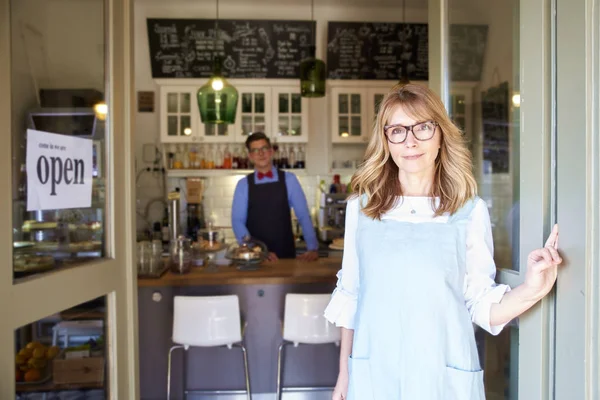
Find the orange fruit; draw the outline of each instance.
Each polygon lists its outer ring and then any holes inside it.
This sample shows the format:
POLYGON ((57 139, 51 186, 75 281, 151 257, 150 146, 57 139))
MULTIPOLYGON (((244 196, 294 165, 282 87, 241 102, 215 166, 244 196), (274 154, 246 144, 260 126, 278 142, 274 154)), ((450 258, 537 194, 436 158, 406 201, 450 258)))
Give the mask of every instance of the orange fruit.
POLYGON ((15 358, 15 361, 17 365, 22 365, 27 363, 27 358, 25 356, 17 354, 15 358))
POLYGON ((29 348, 24 348, 19 351, 18 355, 24 356, 27 359, 31 358, 32 354, 33 354, 33 350, 29 348))
POLYGON ((32 382, 41 380, 41 374, 39 370, 35 369, 31 369, 24 374, 24 378, 25 382, 32 382))
POLYGON ((36 347, 33 351, 32 357, 36 359, 40 359, 45 357, 46 349, 41 347, 36 347))
POLYGON ((46 358, 49 360, 54 359, 58 354, 60 350, 60 348, 56 346, 51 346, 53 347, 49 347, 46 351, 46 358))
POLYGON ((37 342, 29 342, 26 346, 27 349, 32 349, 32 350, 36 348, 37 347, 42 346, 41 343, 37 342))
POLYGON ((19 382, 23 380, 23 372, 21 371, 17 368, 15 372, 15 378, 16 382, 19 382))

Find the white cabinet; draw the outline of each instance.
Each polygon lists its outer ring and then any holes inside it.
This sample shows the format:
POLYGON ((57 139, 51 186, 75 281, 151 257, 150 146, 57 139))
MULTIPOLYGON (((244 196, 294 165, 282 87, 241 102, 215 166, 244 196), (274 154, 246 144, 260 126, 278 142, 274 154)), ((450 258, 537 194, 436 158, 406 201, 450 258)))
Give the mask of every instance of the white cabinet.
POLYGON ((160 135, 162 143, 243 143, 251 132, 263 132, 277 142, 284 143, 306 143, 308 139, 308 100, 301 97, 298 85, 284 85, 280 83, 271 83, 267 80, 248 80, 248 82, 232 82, 238 91, 238 102, 235 123, 230 125, 224 124, 202 124, 196 100, 196 91, 204 81, 193 82, 189 81, 180 85, 161 84, 160 89, 160 135))
POLYGON ((235 125, 219 124, 203 124, 201 121, 198 107, 196 99, 196 91, 199 86, 189 85, 160 86, 160 116, 161 142, 166 143, 184 143, 205 142, 210 143, 233 142, 235 137, 235 125))
POLYGON ((197 140, 200 134, 199 130, 198 111, 193 88, 182 86, 162 86, 160 89, 160 133, 161 141, 165 143, 185 143, 197 140))
POLYGON ((368 89, 360 88, 334 87, 331 91, 332 112, 331 119, 332 143, 366 143, 370 135, 368 119, 367 103, 368 89))
POLYGON ((308 117, 307 113, 308 107, 308 100, 301 97, 300 91, 298 85, 286 87, 273 87, 271 91, 272 101, 272 123, 273 131, 272 135, 275 140, 282 143, 306 143, 308 140, 308 117))
POLYGON ((268 135, 271 131, 270 115, 271 105, 271 92, 270 88, 262 86, 243 86, 235 85, 239 95, 235 126, 238 133, 235 138, 235 142, 244 142, 250 133, 257 132, 262 132, 268 135))
POLYGON ((308 132, 307 99, 301 97, 299 87, 295 86, 275 86, 269 87, 262 86, 236 86, 240 97, 236 119, 237 142, 244 142, 250 132, 263 132, 274 141, 282 143, 305 143, 308 139, 308 132))

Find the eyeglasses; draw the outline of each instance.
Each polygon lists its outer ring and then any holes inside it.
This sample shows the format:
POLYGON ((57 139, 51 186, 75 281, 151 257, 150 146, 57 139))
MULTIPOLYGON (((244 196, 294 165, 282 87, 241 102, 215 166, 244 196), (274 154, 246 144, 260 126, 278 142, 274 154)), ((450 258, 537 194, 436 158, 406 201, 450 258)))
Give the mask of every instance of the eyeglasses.
POLYGON ((390 143, 396 144, 400 144, 405 142, 408 136, 408 131, 412 132, 416 140, 425 141, 429 140, 434 136, 436 128, 439 124, 433 121, 426 121, 424 122, 420 122, 416 124, 408 126, 397 124, 384 126, 384 132, 387 139, 390 143))
POLYGON ((249 153, 253 154, 257 154, 269 151, 272 148, 269 146, 262 146, 264 147, 256 148, 249 149, 249 153))

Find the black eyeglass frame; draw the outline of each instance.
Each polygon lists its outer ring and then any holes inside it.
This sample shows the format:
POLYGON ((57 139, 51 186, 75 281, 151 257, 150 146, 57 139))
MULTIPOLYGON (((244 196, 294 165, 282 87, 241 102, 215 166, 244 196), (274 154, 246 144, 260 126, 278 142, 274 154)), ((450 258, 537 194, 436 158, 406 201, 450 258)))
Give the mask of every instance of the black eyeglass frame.
POLYGON ((407 140, 409 132, 412 133, 414 138, 419 141, 424 141, 431 140, 435 134, 436 129, 439 125, 438 123, 432 120, 427 120, 429 121, 424 121, 408 126, 403 125, 399 124, 385 125, 384 128, 384 135, 388 141, 393 144, 402 144, 407 140), (430 123, 434 125, 434 128, 430 137, 426 139, 419 139, 415 134, 413 128, 419 125, 425 124, 430 123), (399 127, 405 128, 407 132, 405 137, 402 141, 396 142, 391 140, 386 133, 389 128, 394 128, 399 127))

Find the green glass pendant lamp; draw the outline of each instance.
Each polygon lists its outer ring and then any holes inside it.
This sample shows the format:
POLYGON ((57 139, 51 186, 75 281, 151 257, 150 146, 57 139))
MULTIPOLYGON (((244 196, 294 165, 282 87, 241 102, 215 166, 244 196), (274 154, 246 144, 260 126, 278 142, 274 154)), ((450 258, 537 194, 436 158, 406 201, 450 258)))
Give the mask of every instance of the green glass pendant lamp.
MULTIPOLYGON (((314 44, 314 29, 311 27, 311 40, 308 55, 301 63, 299 68, 300 76, 301 97, 325 97, 326 65, 324 61, 316 58, 316 47, 314 44)), ((311 0, 311 21, 314 21, 314 0, 311 0)))
POLYGON ((218 0, 216 0, 216 6, 217 10, 215 24, 215 53, 213 56, 213 69, 211 78, 197 92, 197 100, 202 123, 207 124, 234 124, 236 115, 238 98, 238 90, 226 81, 222 74, 222 58, 216 52, 216 48, 219 32, 218 28, 219 10, 218 0))

